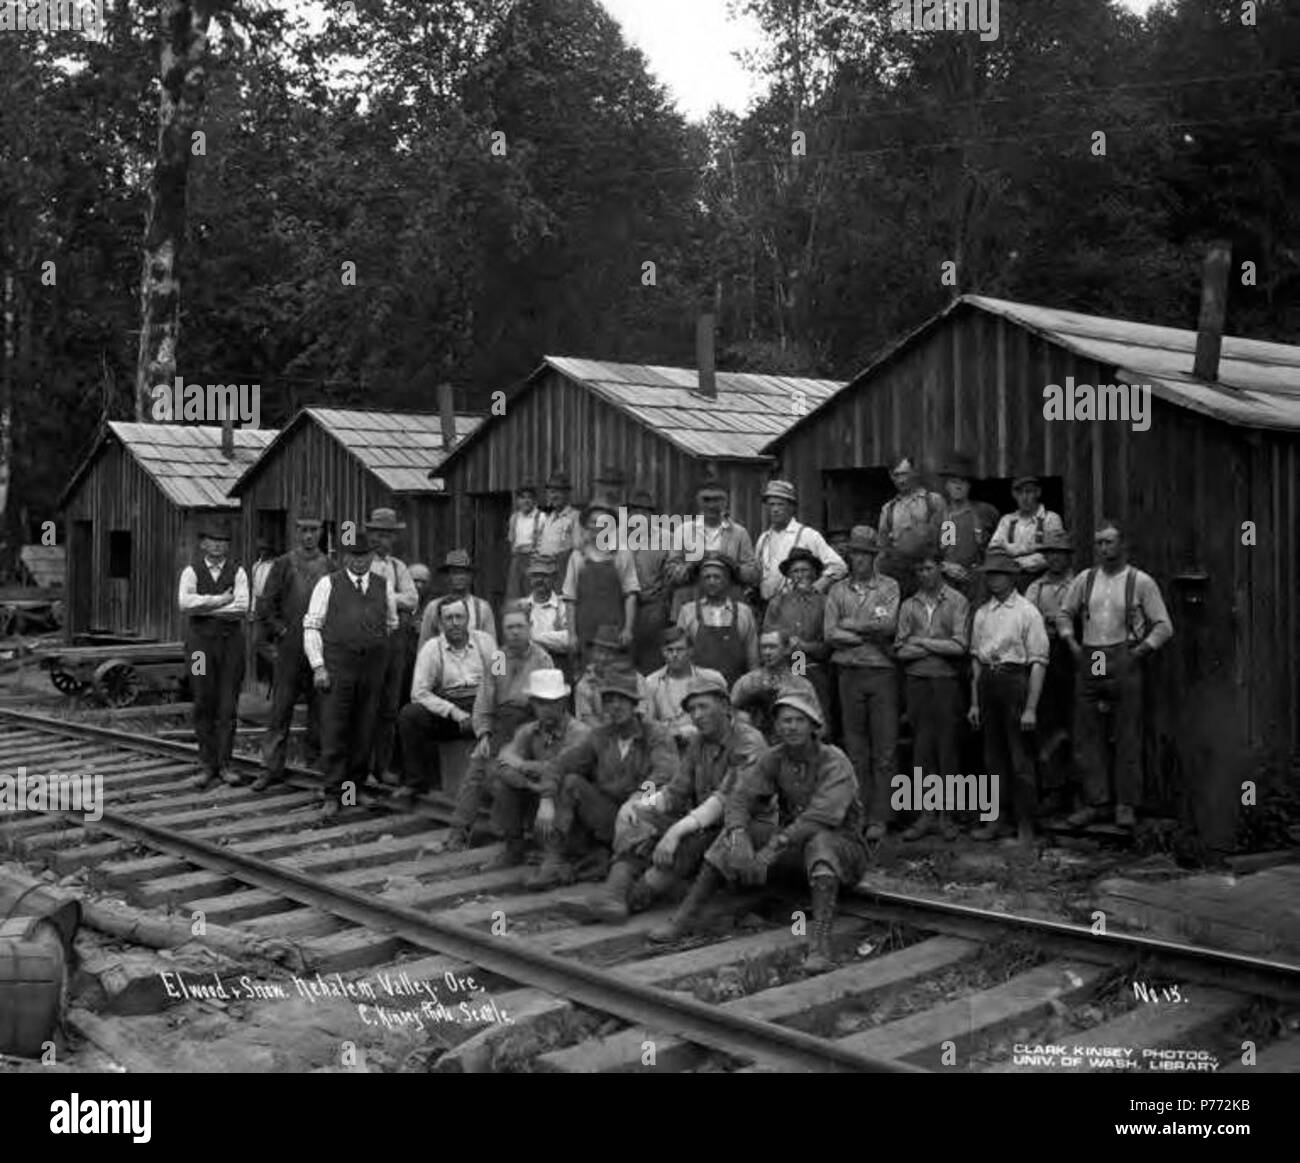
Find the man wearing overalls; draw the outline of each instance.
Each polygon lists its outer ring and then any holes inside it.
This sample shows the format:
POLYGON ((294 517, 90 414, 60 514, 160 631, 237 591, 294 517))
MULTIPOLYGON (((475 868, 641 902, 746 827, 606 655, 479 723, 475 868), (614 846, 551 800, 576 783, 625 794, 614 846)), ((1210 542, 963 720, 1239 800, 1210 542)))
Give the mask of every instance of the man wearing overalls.
POLYGON ((592 502, 583 512, 583 544, 581 550, 570 556, 561 595, 572 607, 571 625, 576 649, 581 650, 583 662, 589 662, 590 645, 603 625, 620 626, 619 642, 625 649, 632 644, 640 585, 632 553, 616 545, 615 524, 618 515, 605 504, 592 502))
POLYGON ((734 685, 746 672, 757 667, 759 662, 757 623, 751 608, 731 595, 730 588, 734 579, 734 566, 728 558, 718 556, 704 558, 699 567, 700 597, 683 605, 678 616, 678 624, 686 633, 692 645, 694 662, 697 667, 715 670, 722 674, 728 686, 734 685))

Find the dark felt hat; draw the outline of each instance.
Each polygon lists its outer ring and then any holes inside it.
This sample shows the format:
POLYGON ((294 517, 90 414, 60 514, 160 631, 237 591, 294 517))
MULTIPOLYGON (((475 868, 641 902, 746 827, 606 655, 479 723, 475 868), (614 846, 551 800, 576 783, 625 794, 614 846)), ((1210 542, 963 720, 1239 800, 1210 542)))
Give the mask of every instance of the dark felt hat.
POLYGON ((399 521, 395 509, 381 507, 374 510, 366 524, 367 531, 394 532, 402 531, 406 528, 405 524, 399 521))
POLYGON ((231 524, 229 518, 223 515, 205 514, 199 520, 197 524, 197 536, 227 541, 231 540, 231 524))
POLYGON ((448 552, 443 563, 439 568, 439 572, 447 572, 453 570, 464 570, 473 571, 472 559, 468 551, 461 549, 455 549, 448 552))
POLYGON ((622 667, 608 670, 599 686, 599 693, 602 698, 610 694, 618 695, 626 698, 635 703, 642 697, 639 688, 637 671, 622 667))
POLYGON ((572 485, 571 480, 568 474, 563 471, 555 471, 548 479, 545 486, 550 489, 563 490, 572 490, 572 485))
POLYGON ((803 546, 796 546, 778 566, 781 573, 788 577, 793 565, 802 562, 806 563, 814 568, 816 577, 820 577, 826 566, 812 551, 803 546))
POLYGON ((995 550, 988 553, 983 564, 979 568, 979 572, 988 573, 1000 573, 1017 575, 1022 571, 1019 564, 1010 554, 995 550))
POLYGON ((939 475, 945 477, 953 477, 968 480, 974 480, 976 471, 974 459, 971 455, 966 453, 954 452, 947 457, 940 467, 939 475))

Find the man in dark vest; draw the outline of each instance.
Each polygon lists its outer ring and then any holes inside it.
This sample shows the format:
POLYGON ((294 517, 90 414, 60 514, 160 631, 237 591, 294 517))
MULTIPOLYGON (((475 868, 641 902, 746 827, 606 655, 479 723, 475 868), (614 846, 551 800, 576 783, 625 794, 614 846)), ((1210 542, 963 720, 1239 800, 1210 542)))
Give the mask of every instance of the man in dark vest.
POLYGON ((181 613, 187 615, 186 657, 193 700, 193 725, 199 749, 202 772, 194 785, 201 790, 220 777, 235 787, 245 780, 227 770, 232 751, 234 718, 245 665, 243 624, 249 608, 250 590, 247 572, 230 557, 230 532, 228 518, 209 515, 198 520, 199 552, 179 575, 178 604, 181 613))
POLYGON ((312 669, 315 688, 324 692, 322 765, 327 782, 323 805, 326 816, 338 814, 347 781, 353 795, 366 779, 389 650, 389 636, 398 630, 396 599, 384 576, 371 571, 373 551, 368 540, 366 545, 344 549, 344 568, 323 577, 314 587, 303 625, 304 650, 312 669))
POLYGON ((320 755, 320 703, 312 678, 312 673, 303 648, 303 619, 316 584, 334 568, 334 563, 320 550, 321 519, 313 514, 297 519, 300 545, 274 561, 257 605, 257 616, 264 640, 275 646, 276 658, 270 717, 263 747, 264 770, 252 786, 258 792, 283 779, 288 742, 295 704, 305 698, 307 710, 306 762, 315 767, 320 755))

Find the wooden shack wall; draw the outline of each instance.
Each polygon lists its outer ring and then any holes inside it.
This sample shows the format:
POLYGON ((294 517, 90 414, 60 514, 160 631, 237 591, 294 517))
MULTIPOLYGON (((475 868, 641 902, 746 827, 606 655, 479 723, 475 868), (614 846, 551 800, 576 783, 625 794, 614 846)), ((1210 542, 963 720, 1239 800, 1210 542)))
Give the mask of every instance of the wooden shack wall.
POLYGON ((344 521, 354 521, 360 537, 369 514, 377 507, 394 507, 408 528, 398 537, 397 554, 406 562, 423 561, 432 567, 450 543, 451 508, 449 498, 435 495, 395 494, 320 426, 310 421, 302 424, 264 458, 258 470, 239 491, 244 544, 254 546, 259 510, 285 510, 287 548, 294 544, 295 520, 313 513, 341 528, 344 521))
POLYGON ((174 505, 117 441, 108 441, 63 510, 68 548, 68 638, 95 629, 117 634, 171 640, 181 636, 180 618, 175 606, 175 589, 181 564, 190 556, 185 512, 174 505), (128 530, 133 535, 130 579, 109 579, 109 531, 128 530), (82 584, 90 589, 92 614, 89 624, 77 624, 72 596, 82 584), (88 560, 74 551, 73 522, 92 522, 91 551, 88 560))
POLYGON ((1296 619, 1297 437, 1288 433, 1259 437, 1154 398, 1150 430, 1136 431, 1123 422, 1048 422, 1043 415, 1043 389, 1047 384, 1124 382, 1113 369, 1076 356, 1009 321, 972 309, 956 312, 925 338, 843 393, 777 448, 780 471, 799 485, 806 521, 823 521, 823 470, 887 465, 901 450, 910 452, 931 472, 953 447, 972 454, 979 477, 1009 477, 1023 465, 1065 480, 1065 520, 1074 538, 1076 568, 1091 563, 1091 529, 1102 516, 1114 516, 1127 526, 1132 559, 1159 581, 1175 626, 1175 640, 1152 668, 1153 729, 1148 764, 1149 791, 1168 804, 1185 801, 1219 842, 1230 838, 1242 775, 1262 762, 1277 772, 1298 748, 1296 655, 1300 648, 1296 619), (1210 575, 1202 595, 1173 578, 1197 569, 1210 575), (1258 546, 1242 546, 1242 521, 1258 522, 1258 546))
MULTIPOLYGON (((573 482, 575 502, 590 496, 597 476, 606 465, 617 465, 626 473, 629 489, 648 488, 663 513, 689 514, 694 510, 693 491, 705 461, 688 454, 559 372, 552 371, 508 404, 506 415, 490 422, 489 431, 449 465, 444 476, 448 492, 454 494, 456 506, 455 535, 458 544, 474 552, 477 537, 503 537, 504 531, 475 529, 473 495, 509 491, 526 480, 541 485, 554 471, 567 470, 573 482)), ((715 462, 717 473, 731 491, 733 517, 748 527, 754 537, 762 526, 760 491, 770 474, 768 465, 724 460, 715 462)), ((505 579, 486 579, 488 591, 505 579)))

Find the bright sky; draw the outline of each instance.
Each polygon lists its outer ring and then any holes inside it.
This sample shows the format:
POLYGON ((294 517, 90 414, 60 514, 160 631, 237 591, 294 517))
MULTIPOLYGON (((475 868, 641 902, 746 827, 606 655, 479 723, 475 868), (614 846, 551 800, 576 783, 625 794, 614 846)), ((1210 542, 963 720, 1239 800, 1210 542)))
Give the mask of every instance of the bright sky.
MULTIPOLYGON (((607 10, 620 22, 627 37, 645 52, 654 73, 669 88, 683 114, 692 119, 701 119, 717 104, 742 113, 759 90, 754 80, 735 58, 735 52, 756 47, 760 40, 756 26, 750 21, 730 19, 728 0, 601 0, 607 10)), ((1124 6, 1143 14, 1155 0, 1119 0, 1124 6)))

